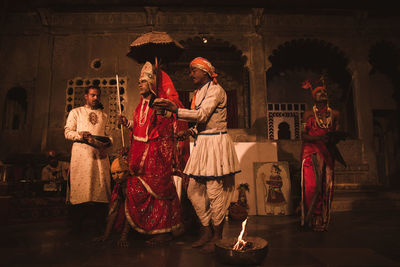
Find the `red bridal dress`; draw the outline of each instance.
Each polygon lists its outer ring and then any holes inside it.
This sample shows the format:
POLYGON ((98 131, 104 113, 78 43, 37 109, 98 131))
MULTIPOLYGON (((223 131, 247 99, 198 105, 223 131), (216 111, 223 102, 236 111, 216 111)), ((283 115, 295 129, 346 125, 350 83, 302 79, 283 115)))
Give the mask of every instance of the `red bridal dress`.
MULTIPOLYGON (((187 123, 176 120, 175 114, 168 118, 157 114, 149 105, 149 101, 142 98, 134 112, 133 117, 133 127, 131 133, 131 144, 128 156, 129 168, 135 174, 128 179, 125 204, 125 212, 126 218, 132 227, 139 232, 147 234, 172 233, 181 231, 182 224, 180 203, 173 180, 173 176, 176 171, 184 166, 189 155, 189 141, 176 141, 174 134, 187 128, 187 123)), ((160 71, 158 79, 159 79, 158 97, 168 99, 176 103, 179 107, 183 107, 171 80, 165 72, 160 71)))

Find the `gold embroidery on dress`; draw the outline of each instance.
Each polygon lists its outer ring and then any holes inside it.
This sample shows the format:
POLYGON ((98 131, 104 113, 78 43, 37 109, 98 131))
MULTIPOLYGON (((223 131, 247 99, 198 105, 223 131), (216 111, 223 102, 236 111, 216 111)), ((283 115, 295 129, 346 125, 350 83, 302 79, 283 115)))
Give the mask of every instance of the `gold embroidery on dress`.
POLYGON ((144 126, 145 122, 146 124, 147 118, 147 117, 149 109, 149 102, 148 100, 144 100, 142 103, 142 105, 140 109, 139 124, 140 127, 144 126), (143 112, 143 108, 145 103, 147 103, 145 110, 143 112))
POLYGON ((98 117, 96 113, 94 112, 90 112, 89 115, 89 121, 92 125, 96 125, 98 122, 98 117))

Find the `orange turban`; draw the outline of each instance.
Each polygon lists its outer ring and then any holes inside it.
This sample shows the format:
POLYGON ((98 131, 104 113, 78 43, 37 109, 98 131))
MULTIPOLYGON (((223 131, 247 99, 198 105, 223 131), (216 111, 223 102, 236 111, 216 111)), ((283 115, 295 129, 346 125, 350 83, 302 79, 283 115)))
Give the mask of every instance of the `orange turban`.
POLYGON ((215 69, 213 65, 206 59, 201 57, 196 57, 198 58, 193 59, 190 64, 190 67, 200 69, 207 73, 213 80, 213 84, 217 84, 217 79, 215 78, 219 75, 215 73, 215 69))
POLYGON ((306 90, 310 89, 312 93, 312 96, 315 100, 315 96, 317 92, 322 90, 326 90, 325 86, 323 84, 322 86, 318 86, 314 88, 313 87, 310 81, 308 80, 307 80, 302 83, 302 88, 306 89, 306 90))

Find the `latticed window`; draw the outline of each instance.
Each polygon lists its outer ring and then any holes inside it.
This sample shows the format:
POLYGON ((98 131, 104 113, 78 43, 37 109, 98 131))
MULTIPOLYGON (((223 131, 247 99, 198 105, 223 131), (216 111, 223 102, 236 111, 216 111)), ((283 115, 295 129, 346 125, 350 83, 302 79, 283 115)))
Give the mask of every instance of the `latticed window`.
MULTIPOLYGON (((117 96, 117 84, 116 77, 105 77, 101 78, 76 78, 72 79, 67 82, 66 96, 65 113, 65 119, 67 118, 70 111, 74 108, 82 106, 85 104, 84 93, 86 87, 94 85, 100 87, 101 91, 101 103, 103 104, 105 113, 107 113, 109 117, 108 125, 106 126, 113 130, 117 128, 117 115, 119 114, 119 110, 117 96)), ((121 108, 123 112, 126 96, 126 87, 127 89, 126 77, 118 77, 121 103, 121 108)))

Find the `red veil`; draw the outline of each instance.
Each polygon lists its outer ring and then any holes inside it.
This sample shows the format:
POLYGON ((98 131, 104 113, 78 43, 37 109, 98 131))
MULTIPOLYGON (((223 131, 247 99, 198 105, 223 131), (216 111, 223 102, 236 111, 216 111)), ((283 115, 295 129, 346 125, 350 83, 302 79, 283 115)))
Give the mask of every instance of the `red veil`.
MULTIPOLYGON (((142 98, 134 113, 133 120, 133 129, 131 133, 131 145, 128 160, 131 171, 135 174, 128 181, 126 198, 125 213, 128 221, 137 231, 150 234, 170 232, 181 227, 182 223, 180 211, 180 204, 172 177, 176 173, 182 171, 189 156, 189 141, 176 141, 174 134, 188 128, 185 122, 177 121, 175 114, 168 118, 158 115, 151 107, 147 107, 148 103, 142 98)), ((160 70, 158 74, 158 97, 169 99, 175 103, 180 107, 184 107, 179 99, 178 94, 170 78, 164 71, 160 70)))
MULTIPOLYGON (((172 101, 180 108, 185 108, 179 99, 179 96, 169 76, 165 72, 161 70, 159 74, 159 83, 160 85, 158 93, 160 98, 164 98, 168 99, 172 101)), ((185 167, 187 161, 189 157, 190 153, 189 139, 182 141, 178 141, 177 146, 175 164, 175 169, 178 174, 182 174, 182 172, 185 167)), ((184 121, 176 120, 175 118, 174 125, 174 133, 178 133, 187 129, 188 127, 188 123, 184 121)), ((185 178, 183 183, 187 188, 187 182, 185 178)))

